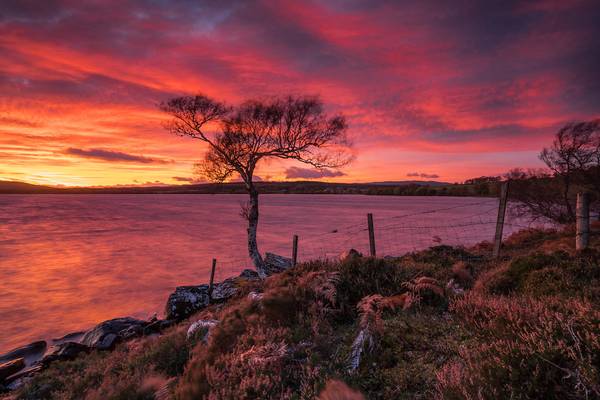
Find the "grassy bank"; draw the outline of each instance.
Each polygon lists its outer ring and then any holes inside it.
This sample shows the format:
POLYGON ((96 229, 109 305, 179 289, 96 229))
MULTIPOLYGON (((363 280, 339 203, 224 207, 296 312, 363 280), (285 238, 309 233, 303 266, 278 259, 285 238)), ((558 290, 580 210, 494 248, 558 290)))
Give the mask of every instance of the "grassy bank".
POLYGON ((158 336, 140 338, 122 344, 111 352, 94 352, 66 362, 55 363, 31 380, 18 392, 10 395, 20 399, 311 399, 317 397, 323 399, 587 399, 600 398, 600 266, 600 241, 593 236, 591 250, 575 255, 573 232, 531 231, 514 234, 506 243, 501 261, 487 259, 490 249, 485 243, 469 250, 440 246, 404 257, 380 259, 351 257, 341 262, 309 262, 263 281, 248 282, 227 304, 214 305, 158 336), (199 319, 212 319, 220 321, 208 334, 204 329, 187 338, 189 324, 199 319))

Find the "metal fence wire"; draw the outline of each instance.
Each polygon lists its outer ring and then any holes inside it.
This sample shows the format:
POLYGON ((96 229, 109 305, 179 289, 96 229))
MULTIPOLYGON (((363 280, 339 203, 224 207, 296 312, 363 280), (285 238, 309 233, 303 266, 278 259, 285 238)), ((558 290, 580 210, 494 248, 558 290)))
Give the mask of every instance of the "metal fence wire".
MULTIPOLYGON (((510 211, 510 203, 504 218, 500 218, 499 210, 503 199, 486 198, 477 201, 445 207, 433 208, 415 212, 383 217, 372 215, 372 226, 366 214, 353 224, 335 227, 294 240, 290 237, 290 248, 282 255, 289 257, 296 253, 298 262, 338 259, 344 252, 354 249, 365 255, 372 255, 374 249, 378 257, 390 256, 394 257, 440 245, 447 245, 455 247, 469 247, 486 240, 491 244, 498 238, 498 221, 501 221, 502 228, 500 237, 504 239, 513 233, 523 229, 555 227, 550 223, 515 216, 510 211), (292 247, 295 241, 297 246, 295 253, 292 247), (474 209, 471 214, 468 209, 474 209)), ((219 260, 215 280, 218 281, 237 274, 244 268, 253 268, 248 258, 239 258, 225 257, 219 260)))

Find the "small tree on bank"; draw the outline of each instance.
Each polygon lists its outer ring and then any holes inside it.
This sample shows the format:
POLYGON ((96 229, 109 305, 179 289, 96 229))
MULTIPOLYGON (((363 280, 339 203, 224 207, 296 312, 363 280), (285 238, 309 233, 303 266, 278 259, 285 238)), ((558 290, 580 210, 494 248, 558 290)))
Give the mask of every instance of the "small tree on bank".
POLYGON ((575 222, 575 201, 577 192, 584 191, 591 192, 595 208, 599 207, 597 201, 600 197, 600 119, 595 120, 569 123, 565 125, 556 133, 552 146, 543 149, 539 156, 542 161, 547 165, 548 170, 532 170, 526 171, 519 169, 512 170, 504 177, 511 180, 511 198, 516 201, 515 210, 517 214, 537 218, 542 217, 563 224, 575 222))
POLYGON ((295 160, 312 166, 318 169, 342 167, 351 161, 351 157, 348 151, 347 124, 343 115, 329 115, 324 111, 322 102, 316 97, 289 97, 264 100, 249 100, 237 106, 231 106, 202 95, 177 97, 161 104, 161 109, 172 117, 165 126, 170 132, 200 140, 209 145, 203 162, 198 165, 201 173, 209 180, 222 182, 237 173, 243 181, 250 200, 241 212, 248 222, 248 253, 261 278, 266 276, 265 264, 258 248, 257 237, 259 214, 259 194, 254 181, 254 173, 259 161, 276 158, 295 160))
POLYGON ((579 184, 583 186, 591 186, 594 190, 598 180, 596 178, 600 161, 600 120, 591 120, 593 121, 575 122, 567 124, 558 131, 551 147, 543 149, 539 157, 553 173, 555 177, 562 181, 562 201, 569 219, 574 222, 575 214, 570 196, 573 184, 579 184))

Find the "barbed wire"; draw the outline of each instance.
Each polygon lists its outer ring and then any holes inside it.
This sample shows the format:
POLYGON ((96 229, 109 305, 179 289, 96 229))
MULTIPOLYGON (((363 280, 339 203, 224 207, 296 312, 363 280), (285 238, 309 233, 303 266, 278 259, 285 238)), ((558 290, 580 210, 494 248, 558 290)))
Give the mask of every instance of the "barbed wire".
MULTIPOLYGON (((495 234, 498 214, 498 199, 485 199, 487 200, 390 216, 374 216, 375 226, 374 232, 377 256, 401 256, 407 253, 426 249, 432 246, 445 245, 468 247, 481 242, 493 242, 495 234), (447 215, 448 211, 490 205, 490 207, 463 215, 447 215), (441 214, 439 219, 436 214, 441 214)), ((364 254, 369 254, 369 238, 366 217, 363 221, 300 238, 298 245, 298 262, 338 258, 343 252, 354 249, 364 254)), ((245 268, 252 268, 252 264, 248 258, 238 257, 219 260, 215 280, 222 280, 239 273, 245 268)), ((539 225, 532 221, 516 218, 511 219, 508 212, 504 224, 503 239, 521 229, 530 229, 539 225)), ((292 254, 290 241, 289 257, 292 254)))

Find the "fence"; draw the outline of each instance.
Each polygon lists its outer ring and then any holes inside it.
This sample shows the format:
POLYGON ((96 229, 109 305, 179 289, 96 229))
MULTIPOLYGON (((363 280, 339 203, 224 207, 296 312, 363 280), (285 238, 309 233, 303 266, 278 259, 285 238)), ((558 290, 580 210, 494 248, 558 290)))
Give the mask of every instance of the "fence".
MULTIPOLYGON (((381 257, 390 256, 401 256, 407 253, 426 249, 432 246, 443 245, 468 247, 484 241, 493 244, 490 257, 498 257, 501 253, 501 244, 503 239, 514 232, 535 227, 550 227, 554 225, 511 215, 508 204, 509 190, 508 183, 504 183, 500 199, 486 198, 476 201, 397 215, 380 217, 374 213, 365 213, 361 221, 322 232, 312 232, 308 235, 291 234, 287 248, 281 255, 292 258, 293 263, 319 259, 337 259, 341 253, 354 248, 362 254, 381 257)), ((577 217, 577 249, 581 250, 587 247, 589 234, 589 212, 588 197, 582 194, 578 200, 577 217)), ((246 258, 223 258, 218 261, 216 281, 238 274, 243 268, 252 268, 246 258)))

